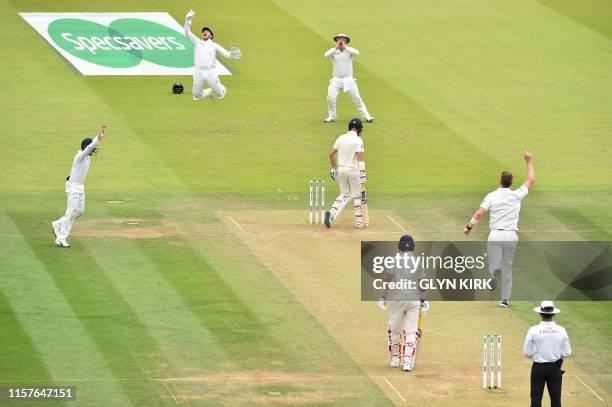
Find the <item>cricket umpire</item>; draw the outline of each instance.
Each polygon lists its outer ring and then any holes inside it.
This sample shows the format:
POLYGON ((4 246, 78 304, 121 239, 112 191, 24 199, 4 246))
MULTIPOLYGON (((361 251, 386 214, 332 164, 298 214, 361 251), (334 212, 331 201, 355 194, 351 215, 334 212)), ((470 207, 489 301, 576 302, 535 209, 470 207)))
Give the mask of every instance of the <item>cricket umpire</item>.
POLYGON ((569 339, 565 329, 552 320, 554 315, 561 311, 553 305, 553 301, 542 301, 539 307, 534 308, 534 311, 540 314, 541 322, 537 325, 531 327, 526 335, 523 352, 525 356, 533 360, 531 372, 531 407, 540 407, 545 384, 547 385, 552 407, 561 407, 562 372, 563 358, 571 355, 571 349, 569 339))

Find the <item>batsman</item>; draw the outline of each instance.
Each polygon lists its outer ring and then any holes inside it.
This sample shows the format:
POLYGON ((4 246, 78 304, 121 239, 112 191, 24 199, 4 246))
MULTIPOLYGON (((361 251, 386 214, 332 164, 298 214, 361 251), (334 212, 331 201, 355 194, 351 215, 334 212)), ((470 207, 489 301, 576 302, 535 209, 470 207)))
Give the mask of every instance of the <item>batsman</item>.
MULTIPOLYGON (((364 221, 362 204, 366 204, 362 198, 362 184, 367 181, 367 173, 365 172, 364 149, 363 141, 361 135, 363 128, 363 122, 358 118, 353 118, 348 125, 348 132, 338 137, 329 155, 330 162, 332 167, 330 174, 331 178, 339 183, 340 189, 340 194, 333 204, 330 210, 326 211, 324 223, 327 228, 330 228, 334 220, 351 200, 354 202, 355 223, 355 227, 359 228, 363 228, 367 226, 367 219, 364 221)), ((365 198, 365 190, 363 195, 365 198)))
MULTIPOLYGON (((392 368, 402 367, 403 371, 409 372, 413 369, 415 360, 418 341, 421 335, 421 328, 420 324, 422 316, 426 314, 429 309, 429 304, 425 299, 425 293, 422 289, 415 290, 403 289, 385 290, 377 305, 382 309, 389 308, 388 337, 389 363, 392 368)), ((418 266, 415 270, 406 268, 398 269, 387 269, 382 280, 387 282, 418 281, 426 277, 422 267, 418 266)), ((416 245, 411 235, 403 235, 398 242, 398 250, 412 256, 416 245)))

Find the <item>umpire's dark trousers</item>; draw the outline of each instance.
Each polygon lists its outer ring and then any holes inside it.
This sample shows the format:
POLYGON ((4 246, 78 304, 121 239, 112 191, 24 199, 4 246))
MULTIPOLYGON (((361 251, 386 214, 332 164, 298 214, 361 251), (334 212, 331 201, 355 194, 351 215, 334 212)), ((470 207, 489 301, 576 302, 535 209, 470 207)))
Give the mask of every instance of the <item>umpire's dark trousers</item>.
POLYGON ((560 361, 548 363, 533 363, 531 371, 531 407, 540 407, 542 399, 545 384, 546 384, 551 402, 551 407, 561 407, 561 401, 562 375, 564 373, 561 369, 561 366, 564 360, 560 359, 560 361))

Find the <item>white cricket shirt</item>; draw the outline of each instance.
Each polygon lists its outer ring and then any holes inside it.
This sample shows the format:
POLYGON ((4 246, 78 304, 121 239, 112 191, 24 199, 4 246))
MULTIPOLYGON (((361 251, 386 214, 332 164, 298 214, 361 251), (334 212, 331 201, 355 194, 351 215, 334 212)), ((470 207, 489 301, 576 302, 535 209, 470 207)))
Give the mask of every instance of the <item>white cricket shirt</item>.
POLYGON ((509 188, 499 188, 486 196, 480 206, 483 209, 490 211, 490 220, 489 225, 491 230, 500 230, 517 231, 522 198, 523 199, 529 192, 526 186, 522 186, 514 191, 509 188))
POLYGON ((338 151, 337 162, 338 167, 349 167, 358 169, 358 165, 356 153, 360 152, 364 152, 364 146, 362 140, 355 131, 350 131, 345 134, 339 136, 333 146, 334 149, 338 151))
POLYGON ((569 339, 565 329, 552 321, 542 321, 540 324, 533 326, 529 329, 525 339, 523 351, 524 355, 529 358, 538 363, 548 363, 555 362, 560 359, 571 355, 571 349, 569 339))
POLYGON ((346 47, 344 51, 340 51, 335 48, 332 48, 325 53, 324 56, 326 58, 332 58, 333 71, 332 76, 335 78, 349 78, 353 77, 353 73, 352 60, 353 56, 359 55, 359 51, 357 49, 350 47, 346 47))
POLYGON ((392 281, 396 283, 404 283, 404 287, 385 290, 385 296, 387 301, 420 301, 420 293, 417 287, 418 285, 418 281, 427 277, 420 262, 417 263, 412 252, 398 252, 402 257, 399 268, 396 266, 386 271, 393 276, 392 281), (410 289, 408 282, 414 282, 415 287, 414 289, 410 289), (404 262, 404 254, 409 259, 404 262))
POLYGON ((218 52, 226 58, 230 57, 231 53, 220 45, 215 43, 210 39, 205 41, 197 37, 191 33, 191 28, 190 24, 185 24, 185 34, 194 46, 194 67, 201 69, 211 69, 216 67, 216 52, 218 52))
POLYGON ((98 146, 99 142, 97 135, 88 146, 83 150, 79 150, 75 156, 72 167, 69 179, 66 183, 66 192, 69 193, 73 192, 84 193, 84 182, 89 170, 90 162, 90 158, 89 154, 98 146))

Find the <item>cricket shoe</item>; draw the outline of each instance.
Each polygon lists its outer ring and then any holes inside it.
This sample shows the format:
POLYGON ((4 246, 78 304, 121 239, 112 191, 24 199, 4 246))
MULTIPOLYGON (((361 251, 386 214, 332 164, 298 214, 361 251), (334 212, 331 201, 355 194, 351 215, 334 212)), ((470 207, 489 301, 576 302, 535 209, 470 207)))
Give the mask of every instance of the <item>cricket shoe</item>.
POLYGON ((331 216, 331 212, 326 210, 325 215, 324 223, 327 228, 330 228, 331 226, 331 220, 332 222, 331 216))
POLYGON ((509 306, 509 301, 506 299, 502 299, 499 304, 500 307, 503 308, 508 308, 509 306))
POLYGON ((366 118, 366 122, 369 123, 375 122, 374 121, 375 118, 371 116, 367 117, 366 118))
POLYGON ((56 239, 55 242, 55 244, 59 247, 65 248, 69 248, 70 246, 70 244, 65 240, 56 239))
POLYGON ((53 231, 54 234, 56 238, 59 234, 60 230, 60 228, 57 221, 52 221, 51 223, 53 231))
POLYGON ((329 116, 323 121, 326 123, 331 123, 336 121, 337 120, 333 117, 329 116))
POLYGON ((367 225, 361 221, 359 221, 355 223, 355 227, 359 229, 367 227, 367 225))
POLYGON ((400 357, 398 356, 392 356, 390 362, 390 367, 392 368, 396 368, 400 366, 400 357))
POLYGON ((412 361, 410 360, 404 360, 403 365, 403 371, 407 372, 411 371, 413 367, 412 365, 412 361))

